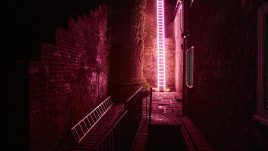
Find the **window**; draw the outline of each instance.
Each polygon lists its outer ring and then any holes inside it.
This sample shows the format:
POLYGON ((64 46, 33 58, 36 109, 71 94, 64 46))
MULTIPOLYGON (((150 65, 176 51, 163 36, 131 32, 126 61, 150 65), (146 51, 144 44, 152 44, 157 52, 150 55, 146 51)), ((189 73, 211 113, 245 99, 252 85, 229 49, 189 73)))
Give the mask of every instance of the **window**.
POLYGON ((257 115, 254 116, 255 119, 268 126, 268 56, 267 58, 268 52, 268 2, 266 2, 259 8, 258 15, 258 63, 257 90, 257 115))
POLYGON ((186 59, 185 57, 186 65, 186 85, 190 88, 194 87, 193 86, 193 71, 194 55, 194 48, 193 46, 189 48, 186 52, 186 59))
POLYGON ((195 0, 190 0, 190 7, 191 7, 194 1, 195 0))

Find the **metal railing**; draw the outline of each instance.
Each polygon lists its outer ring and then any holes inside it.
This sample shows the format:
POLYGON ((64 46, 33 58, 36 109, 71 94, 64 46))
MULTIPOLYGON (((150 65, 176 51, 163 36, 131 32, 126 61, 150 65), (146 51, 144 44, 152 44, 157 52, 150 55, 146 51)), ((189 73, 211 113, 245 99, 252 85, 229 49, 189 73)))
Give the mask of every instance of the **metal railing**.
POLYGON ((85 117, 81 120, 74 126, 71 129, 72 134, 77 142, 79 143, 86 135, 94 126, 108 110, 112 105, 111 97, 109 97, 106 99, 93 110, 85 117))
POLYGON ((121 150, 129 150, 132 148, 137 132, 139 128, 142 116, 142 105, 143 91, 143 87, 140 87, 137 91, 133 93, 133 95, 129 97, 130 98, 126 101, 126 105, 128 113, 127 113, 125 121, 124 135, 126 135, 124 139, 122 141, 124 145, 124 148, 121 150))
POLYGON ((149 107, 149 120, 148 124, 150 125, 151 124, 151 120, 152 108, 152 87, 150 87, 150 94, 149 107))
POLYGON ((132 144, 134 140, 141 120, 142 112, 142 87, 136 91, 127 99, 125 103, 126 107, 126 110, 115 123, 111 129, 109 131, 101 140, 96 146, 97 147, 93 150, 96 151, 123 151, 130 150, 132 146, 132 144))
POLYGON ((93 150, 96 151, 119 151, 120 149, 120 131, 123 119, 125 116, 127 112, 128 111, 125 111, 108 132, 105 136, 102 137, 102 138, 96 146, 95 150, 94 148, 93 150))

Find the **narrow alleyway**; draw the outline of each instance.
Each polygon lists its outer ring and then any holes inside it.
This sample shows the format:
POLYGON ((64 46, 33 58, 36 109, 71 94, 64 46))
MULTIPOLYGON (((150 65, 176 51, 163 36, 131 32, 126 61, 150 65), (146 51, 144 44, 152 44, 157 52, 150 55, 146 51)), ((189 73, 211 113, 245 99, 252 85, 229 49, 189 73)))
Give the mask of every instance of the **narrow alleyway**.
POLYGON ((153 92, 152 99, 152 107, 151 124, 149 124, 149 116, 145 116, 149 114, 149 98, 143 100, 143 117, 141 123, 140 128, 137 134, 136 140, 134 144, 133 150, 135 151, 166 150, 172 151, 173 150, 184 150, 184 146, 180 132, 181 123, 179 119, 182 107, 181 103, 176 100, 176 92, 153 92), (145 105, 147 101, 147 106, 145 105))
POLYGON ((4 48, 1 57, 1 122, 2 148, 25 151, 131 151, 268 151, 268 12, 268 0, 79 0, 18 0, 5 2, 3 14, 4 48), (146 89, 151 85, 155 91, 150 100, 146 89), (149 117, 149 99, 152 104, 152 111, 149 117))

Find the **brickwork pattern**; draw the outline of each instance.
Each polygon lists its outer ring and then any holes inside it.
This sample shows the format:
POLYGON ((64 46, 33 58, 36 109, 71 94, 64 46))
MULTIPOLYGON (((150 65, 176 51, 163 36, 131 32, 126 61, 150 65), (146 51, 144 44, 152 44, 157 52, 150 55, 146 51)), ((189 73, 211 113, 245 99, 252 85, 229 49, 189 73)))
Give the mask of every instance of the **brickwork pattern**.
POLYGON ((109 26, 111 33, 111 74, 110 95, 114 97, 113 101, 121 102, 126 100, 126 98, 138 88, 145 83, 143 75, 143 63, 144 37, 143 39, 144 31, 144 20, 145 0, 134 1, 132 0, 126 0, 124 1, 118 0, 110 3, 110 7, 109 26))
POLYGON ((107 97, 108 93, 109 57, 108 39, 106 35, 107 29, 107 7, 103 5, 93 10, 88 15, 79 16, 76 21, 69 17, 69 23, 68 28, 58 27, 56 31, 56 44, 43 43, 41 47, 41 61, 32 62, 30 65, 29 74, 30 118, 30 130, 31 150, 36 150, 43 151, 62 149, 64 148, 61 141, 68 130, 91 110, 107 97))

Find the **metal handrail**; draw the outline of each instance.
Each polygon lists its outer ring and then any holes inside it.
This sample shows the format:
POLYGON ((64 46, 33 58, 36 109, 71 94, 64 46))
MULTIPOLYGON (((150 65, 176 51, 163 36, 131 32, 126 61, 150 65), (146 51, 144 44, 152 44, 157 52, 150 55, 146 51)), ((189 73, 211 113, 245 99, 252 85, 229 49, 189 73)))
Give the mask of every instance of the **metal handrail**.
POLYGON ((111 102, 111 98, 110 96, 101 103, 93 110, 76 124, 76 125, 71 128, 72 133, 76 140, 77 140, 78 144, 98 122, 101 118, 109 109, 112 105, 113 103, 111 102), (86 131, 84 133, 84 130, 81 125, 82 123, 86 127, 86 131), (82 136, 80 135, 78 131, 80 129, 81 130, 82 134, 82 136), (95 111, 97 112, 95 115, 95 111), (89 117, 90 119, 87 118, 89 117), (87 124, 88 122, 88 126, 87 124), (76 128, 80 128, 78 129, 76 128))
POLYGON ((93 150, 95 150, 99 148, 102 143, 107 139, 105 138, 109 138, 108 137, 120 123, 124 116, 126 115, 127 111, 127 109, 120 117, 108 132, 101 138, 99 142, 93 150))
MULTIPOLYGON (((98 151, 102 151, 111 150, 109 151, 127 150, 130 148, 135 137, 135 134, 139 126, 141 119, 142 104, 142 100, 141 91, 143 87, 139 87, 125 102, 126 108, 124 108, 124 112, 118 116, 116 116, 116 119, 112 118, 110 119, 112 124, 110 128, 105 130, 96 143, 91 150, 98 151)), ((112 105, 110 97, 109 97, 98 106, 85 117, 80 121, 71 129, 73 134, 78 142, 79 143, 88 133, 109 109, 112 105), (79 130, 80 134, 76 131, 79 130), (91 123, 87 122, 91 120, 91 123), (92 123, 92 118, 94 120, 92 123)))
POLYGON ((133 93, 127 100, 126 103, 129 103, 132 98, 140 91, 142 91, 140 90, 144 88, 142 87, 141 87, 133 93))

